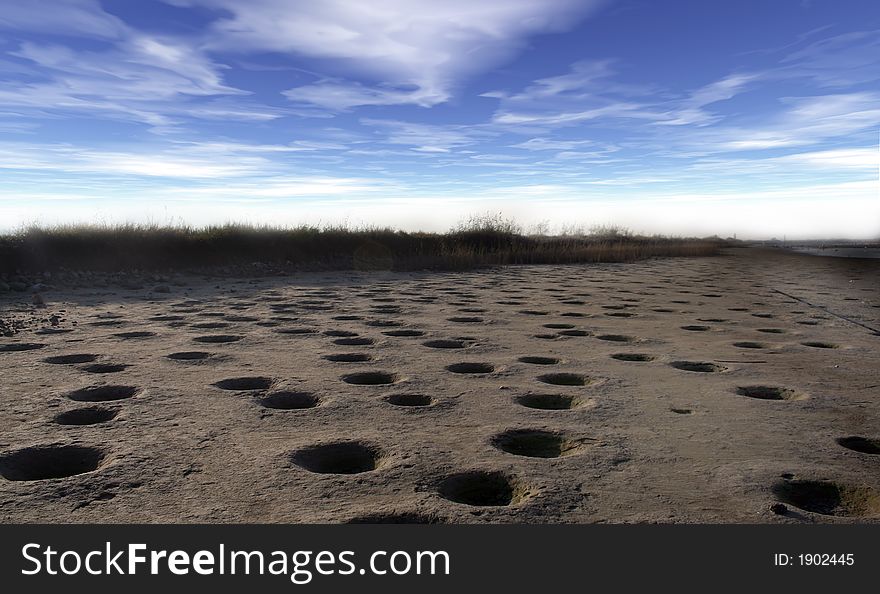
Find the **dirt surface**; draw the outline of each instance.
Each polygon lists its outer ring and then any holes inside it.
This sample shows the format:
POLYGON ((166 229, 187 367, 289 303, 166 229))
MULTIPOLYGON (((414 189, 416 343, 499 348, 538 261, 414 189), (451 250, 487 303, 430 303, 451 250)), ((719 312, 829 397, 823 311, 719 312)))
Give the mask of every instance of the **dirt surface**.
POLYGON ((738 249, 716 258, 662 259, 633 264, 521 267, 466 273, 334 273, 258 279, 188 279, 165 294, 142 289, 60 288, 42 294, 46 306, 26 295, 0 296, 0 317, 15 334, 0 338, 0 518, 4 522, 490 522, 875 522, 880 515, 880 263, 738 249))

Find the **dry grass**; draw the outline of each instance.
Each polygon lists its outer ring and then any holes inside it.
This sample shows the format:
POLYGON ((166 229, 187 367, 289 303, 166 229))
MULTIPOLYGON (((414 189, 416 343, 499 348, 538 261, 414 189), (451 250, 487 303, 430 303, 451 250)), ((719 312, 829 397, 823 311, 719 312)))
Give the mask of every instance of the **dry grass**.
POLYGON ((566 233, 556 236, 526 235, 514 222, 496 217, 474 217, 445 233, 412 233, 385 228, 361 228, 304 226, 289 228, 229 224, 202 228, 148 225, 31 227, 0 237, 0 273, 67 270, 117 271, 126 270, 174 270, 259 264, 290 269, 469 269, 496 265, 607 262, 625 262, 664 256, 712 256, 723 243, 719 240, 636 236, 616 229, 595 229, 587 233, 566 233))

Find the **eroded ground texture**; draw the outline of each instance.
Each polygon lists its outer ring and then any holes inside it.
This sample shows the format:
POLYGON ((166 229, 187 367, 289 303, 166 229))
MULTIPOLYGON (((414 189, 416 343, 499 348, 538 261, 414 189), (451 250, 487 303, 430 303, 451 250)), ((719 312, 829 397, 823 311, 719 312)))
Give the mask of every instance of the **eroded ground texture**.
POLYGON ((48 306, 34 310, 29 297, 0 297, 4 320, 39 320, 0 342, 0 519, 5 522, 307 522, 389 521, 453 522, 871 522, 880 517, 880 277, 878 263, 738 249, 716 258, 654 260, 633 264, 522 267, 464 273, 330 273, 254 279, 183 277, 162 294, 141 288, 58 287, 44 294, 48 306))

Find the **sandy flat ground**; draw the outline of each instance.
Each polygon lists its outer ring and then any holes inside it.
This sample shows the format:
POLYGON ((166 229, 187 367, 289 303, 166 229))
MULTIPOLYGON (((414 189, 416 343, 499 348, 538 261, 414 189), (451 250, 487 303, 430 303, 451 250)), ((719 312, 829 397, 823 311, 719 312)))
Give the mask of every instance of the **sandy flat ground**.
MULTIPOLYGON (((880 286, 880 263, 738 249, 716 258, 662 259, 630 264, 519 267, 463 273, 328 273, 252 279, 180 277, 167 294, 144 289, 58 288, 44 294, 48 306, 35 314, 44 319, 56 313, 56 326, 38 323, 0 341, 0 518, 4 522, 346 522, 354 520, 450 522, 872 522, 880 517, 880 286)), ((0 296, 0 314, 7 319, 33 316, 30 296, 0 296)))

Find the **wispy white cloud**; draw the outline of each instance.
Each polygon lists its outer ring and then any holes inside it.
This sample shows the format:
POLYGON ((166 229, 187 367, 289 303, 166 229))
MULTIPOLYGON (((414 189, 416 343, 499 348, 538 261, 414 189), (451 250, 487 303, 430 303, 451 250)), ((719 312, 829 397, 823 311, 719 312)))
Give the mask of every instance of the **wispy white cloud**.
POLYGON ((119 39, 127 33, 128 27, 119 19, 103 10, 98 0, 29 0, 18 2, 4 2, 0 15, 0 29, 78 36, 105 39, 119 39))
POLYGON ((756 150, 809 145, 830 139, 846 137, 872 128, 880 124, 880 94, 864 92, 784 99, 785 110, 765 126, 753 128, 726 128, 713 131, 714 138, 706 136, 707 146, 714 146, 718 150, 756 150))
POLYGON ((215 50, 249 52, 276 52, 329 60, 339 69, 355 73, 358 78, 372 80, 373 87, 354 83, 322 80, 292 89, 286 94, 293 100, 333 109, 345 109, 360 105, 412 104, 430 106, 447 100, 453 88, 468 76, 486 69, 506 59, 522 47, 526 38, 535 34, 564 30, 574 25, 579 18, 597 8, 604 0, 485 0, 478 2, 467 0, 375 0, 365 3, 355 0, 325 0, 321 2, 305 0, 165 0, 177 6, 199 5, 226 10, 231 15, 216 22, 207 46, 215 50))
POLYGON ((877 67, 877 57, 880 53, 880 30, 870 30, 846 33, 818 40, 789 54, 782 59, 783 73, 788 76, 806 76, 823 85, 831 87, 843 87, 872 82, 880 80, 880 71, 877 67))
POLYGON ((476 143, 479 136, 485 137, 487 133, 481 130, 457 125, 447 126, 368 118, 364 118, 360 121, 365 125, 376 129, 384 134, 382 142, 394 145, 404 145, 417 152, 434 153, 446 153, 456 148, 476 143))
MULTIPOLYGON (((31 171, 50 174, 54 172, 103 174, 107 175, 163 178, 194 179, 231 178, 247 175, 267 174, 279 170, 272 161, 255 153, 254 147, 226 146, 182 146, 150 151, 144 150, 138 152, 94 148, 61 144, 1 143, 0 148, 0 169, 31 171)), ((269 147, 262 152, 272 152, 275 148, 269 147)))

